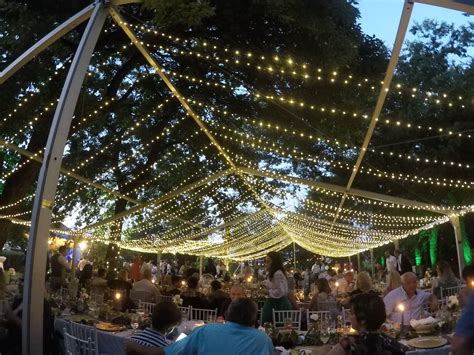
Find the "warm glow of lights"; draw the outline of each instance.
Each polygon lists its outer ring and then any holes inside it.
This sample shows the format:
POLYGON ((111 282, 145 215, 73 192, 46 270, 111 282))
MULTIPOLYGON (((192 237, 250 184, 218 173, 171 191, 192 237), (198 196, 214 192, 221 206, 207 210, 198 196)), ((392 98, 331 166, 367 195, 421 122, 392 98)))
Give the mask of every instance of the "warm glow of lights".
POLYGON ((398 306, 398 310, 401 312, 405 311, 403 310, 405 309, 403 304, 399 304, 398 306))
POLYGON ((120 300, 121 298, 121 293, 117 292, 115 295, 115 299, 117 300, 120 300))
POLYGON ((81 251, 85 250, 87 247, 87 242, 83 241, 79 243, 79 247, 81 251))

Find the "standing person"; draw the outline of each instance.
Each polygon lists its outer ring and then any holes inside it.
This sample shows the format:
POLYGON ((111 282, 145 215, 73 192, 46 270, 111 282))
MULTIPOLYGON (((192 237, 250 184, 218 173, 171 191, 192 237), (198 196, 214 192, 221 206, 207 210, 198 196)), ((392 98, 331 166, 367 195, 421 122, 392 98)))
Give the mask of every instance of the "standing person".
POLYGON ((288 283, 280 254, 276 252, 269 252, 265 258, 265 263, 268 274, 268 279, 263 282, 268 291, 268 296, 264 304, 262 311, 262 319, 263 323, 272 322, 273 318, 273 309, 278 310, 291 310, 292 307, 288 298, 288 283))
POLYGON ((397 271, 402 275, 406 272, 411 272, 412 270, 412 266, 405 252, 403 253, 398 250, 398 249, 394 251, 397 262, 397 271))
POLYGON ((141 269, 141 257, 137 255, 135 257, 130 269, 130 276, 131 280, 135 281, 139 281, 142 279, 142 275, 140 271, 141 269))
POLYGON ((461 317, 456 325, 455 334, 452 340, 452 350, 454 355, 471 355, 474 348, 474 296, 471 296, 469 300, 468 304, 461 317))
POLYGON ((389 250, 387 250, 385 251, 386 263, 386 269, 387 273, 389 273, 394 270, 396 271, 397 269, 397 260, 395 256, 391 255, 389 250))
POLYGON ((72 270, 68 263, 65 257, 67 253, 67 247, 64 245, 59 247, 57 252, 51 257, 51 291, 55 292, 65 285, 66 277, 66 272, 72 270))
POLYGON ((321 270, 320 265, 319 265, 317 260, 316 259, 313 265, 312 264, 311 272, 313 281, 317 280, 319 278, 319 274, 321 270))
POLYGON ((151 272, 153 268, 153 263, 152 265, 151 260, 147 259, 149 260, 143 262, 140 269, 140 273, 143 275, 145 271, 145 270, 149 269, 151 272))

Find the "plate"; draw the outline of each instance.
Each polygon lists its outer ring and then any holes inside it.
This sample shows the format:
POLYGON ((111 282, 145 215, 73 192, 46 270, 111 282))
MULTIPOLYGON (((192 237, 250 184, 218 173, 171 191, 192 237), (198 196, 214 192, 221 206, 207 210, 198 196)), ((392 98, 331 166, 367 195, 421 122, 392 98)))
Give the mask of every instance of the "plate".
POLYGON ((104 322, 100 322, 95 325, 97 329, 102 331, 117 332, 126 329, 126 327, 122 325, 120 325, 104 322))
POLYGON ((426 349, 435 348, 443 346, 447 344, 447 340, 445 338, 435 337, 422 337, 420 338, 416 338, 412 339, 407 342, 408 345, 414 348, 426 349))

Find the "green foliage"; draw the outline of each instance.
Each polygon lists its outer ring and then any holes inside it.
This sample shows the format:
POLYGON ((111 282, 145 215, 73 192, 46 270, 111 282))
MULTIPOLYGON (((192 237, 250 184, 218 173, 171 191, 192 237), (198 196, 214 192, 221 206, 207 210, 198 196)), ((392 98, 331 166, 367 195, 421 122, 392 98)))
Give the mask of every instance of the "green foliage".
POLYGON ((173 0, 144 0, 144 7, 148 9, 153 10, 154 16, 153 20, 158 27, 163 28, 174 28, 180 26, 195 27, 200 26, 205 19, 213 15, 214 15, 214 9, 208 1, 173 0))

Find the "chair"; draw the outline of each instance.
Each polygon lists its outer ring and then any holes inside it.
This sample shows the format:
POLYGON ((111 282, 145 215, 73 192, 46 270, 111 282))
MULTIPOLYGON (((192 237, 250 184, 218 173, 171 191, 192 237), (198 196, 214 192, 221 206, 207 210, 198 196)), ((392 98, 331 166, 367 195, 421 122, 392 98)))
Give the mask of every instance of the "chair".
POLYGON ((157 301, 155 294, 151 293, 152 292, 138 291, 137 291, 133 289, 130 291, 130 297, 135 304, 139 303, 139 301, 154 303, 158 302, 157 301))
POLYGON ((275 329, 283 329, 288 326, 289 323, 291 323, 291 327, 298 330, 301 330, 302 310, 294 310, 276 311, 273 308, 273 324, 275 329))
POLYGON ((455 287, 450 287, 446 288, 440 287, 440 291, 441 299, 446 298, 450 297, 448 296, 453 296, 458 294, 460 289, 460 286, 453 286, 455 287))
POLYGON ((216 320, 217 316, 217 308, 213 310, 206 309, 202 309, 190 307, 190 319, 188 320, 200 320, 213 322, 216 320))
POLYGON ((351 309, 343 309, 342 313, 344 325, 345 324, 352 322, 350 321, 351 313, 351 309))
POLYGON ((71 298, 71 293, 69 288, 61 287, 58 292, 59 297, 62 299, 66 299, 71 298))
POLYGON ((179 308, 181 312, 182 316, 182 321, 186 321, 190 320, 190 308, 192 307, 182 307, 180 306, 179 308))
POLYGON ((95 327, 85 325, 77 323, 71 321, 69 322, 70 332, 71 335, 76 338, 83 341, 89 342, 93 352, 87 353, 81 353, 81 355, 98 355, 98 340, 97 331, 95 327))
POLYGON ((90 296, 90 301, 94 302, 99 305, 103 303, 104 301, 104 293, 94 292, 96 291, 91 291, 90 296))
POLYGON ((318 311, 313 311, 307 310, 307 318, 308 322, 312 321, 313 319, 310 317, 313 316, 313 318, 317 318, 317 321, 330 321, 331 319, 331 312, 329 311, 322 311, 324 310, 318 311), (315 314, 318 317, 314 317, 315 314))
POLYGON ((139 299, 138 308, 139 310, 143 310, 146 314, 151 314, 155 305, 155 303, 148 302, 144 302, 140 300, 139 299))
POLYGON ((98 353, 94 349, 90 339, 84 340, 78 338, 68 333, 64 327, 64 339, 65 349, 66 355, 92 355, 98 353))
POLYGON ((160 295, 158 300, 159 302, 162 301, 168 301, 172 302, 173 300, 173 296, 161 295, 160 295))

